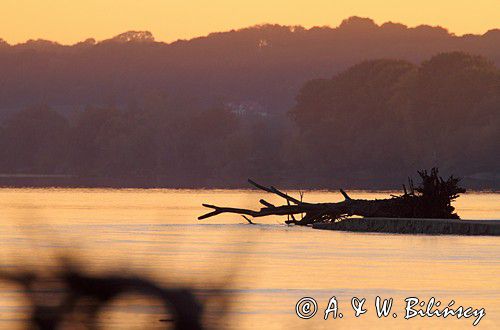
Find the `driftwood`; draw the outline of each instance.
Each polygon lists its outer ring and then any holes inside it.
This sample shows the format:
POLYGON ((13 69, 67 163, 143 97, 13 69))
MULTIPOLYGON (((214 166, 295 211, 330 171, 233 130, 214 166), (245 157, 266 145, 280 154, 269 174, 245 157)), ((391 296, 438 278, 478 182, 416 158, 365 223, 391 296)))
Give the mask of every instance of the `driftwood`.
POLYGON ((203 203, 203 206, 214 210, 197 218, 201 220, 224 213, 232 213, 242 215, 249 223, 253 223, 247 216, 255 217, 254 218, 273 215, 288 216, 287 224, 304 225, 310 225, 316 223, 323 223, 334 222, 354 215, 369 218, 375 217, 392 218, 426 218, 459 219, 458 215, 453 213, 454 209, 451 205, 452 201, 458 197, 460 193, 464 193, 465 189, 458 186, 460 179, 452 176, 445 180, 438 176, 438 170, 434 167, 430 173, 423 171, 418 172, 422 180, 421 185, 415 188, 411 179, 409 179, 409 191, 403 184, 403 194, 386 199, 373 200, 352 199, 343 189, 339 189, 344 198, 342 202, 332 203, 308 203, 293 197, 272 186, 268 187, 259 184, 251 180, 247 180, 250 184, 261 190, 278 195, 286 200, 286 205, 275 206, 263 199, 259 200, 263 206, 259 211, 255 210, 227 207, 222 207, 203 203), (299 214, 305 214, 299 221, 294 217, 299 214))

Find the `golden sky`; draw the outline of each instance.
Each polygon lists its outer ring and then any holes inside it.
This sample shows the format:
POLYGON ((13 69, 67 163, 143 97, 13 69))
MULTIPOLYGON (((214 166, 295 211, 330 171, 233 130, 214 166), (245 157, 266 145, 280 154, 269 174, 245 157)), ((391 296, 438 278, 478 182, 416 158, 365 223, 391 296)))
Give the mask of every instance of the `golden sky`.
POLYGON ((53 40, 66 44, 71 44, 91 37, 102 40, 129 30, 150 30, 159 41, 171 41, 205 35, 211 32, 222 31, 264 23, 276 23, 290 25, 302 25, 308 27, 319 25, 337 26, 343 19, 354 15, 373 18, 379 24, 387 21, 400 22, 410 26, 415 26, 421 24, 440 25, 459 35, 467 33, 481 34, 492 28, 500 28, 500 0, 341 0, 254 0, 250 1, 228 0, 197 1, 145 0, 0 0, 0 37, 10 43, 16 43, 39 38, 53 40))

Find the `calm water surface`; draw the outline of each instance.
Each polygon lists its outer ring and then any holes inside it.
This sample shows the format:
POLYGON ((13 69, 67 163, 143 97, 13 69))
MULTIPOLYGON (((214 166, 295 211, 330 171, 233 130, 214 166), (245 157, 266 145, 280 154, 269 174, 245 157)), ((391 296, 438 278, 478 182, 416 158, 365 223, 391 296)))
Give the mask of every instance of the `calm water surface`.
MULTIPOLYGON (((460 305, 486 308, 486 315, 480 323, 481 328, 497 328, 500 323, 500 242, 499 237, 473 237, 349 233, 283 226, 283 218, 262 219, 260 224, 253 226, 237 215, 225 215, 201 222, 195 219, 204 212, 201 202, 252 208, 257 208, 262 192, 211 190, 0 189, 0 263, 2 271, 12 271, 26 266, 43 272, 58 269, 58 257, 69 256, 81 261, 85 271, 99 273, 112 270, 142 275, 164 284, 171 283, 193 287, 208 300, 209 318, 217 318, 218 309, 210 304, 210 289, 221 288, 228 305, 222 324, 231 329, 265 329, 354 328, 369 326, 373 328, 470 328, 474 319, 418 319, 404 320, 404 298, 414 296, 425 300, 433 296, 447 304, 452 298, 460 305), (321 309, 312 320, 299 320, 294 312, 295 304, 303 296, 315 297, 321 309), (377 319, 374 310, 374 297, 394 298, 393 311, 399 313, 397 318, 377 319), (321 314, 331 296, 336 296, 344 319, 323 321, 321 314), (349 299, 354 296, 367 298, 368 313, 359 318, 354 318, 349 299)), ((130 296, 118 301, 100 317, 108 328, 153 328, 163 326, 158 320, 163 317, 157 303, 130 296)), ((0 283, 0 329, 21 329, 29 309, 20 289, 6 283, 0 283)), ((472 193, 461 196, 454 206, 463 219, 500 219, 500 194, 472 193)), ((340 194, 333 192, 305 192, 306 201, 340 201, 340 194)), ((350 192, 356 198, 385 198, 390 193, 350 192)), ((268 201, 281 202, 266 194, 268 201)))

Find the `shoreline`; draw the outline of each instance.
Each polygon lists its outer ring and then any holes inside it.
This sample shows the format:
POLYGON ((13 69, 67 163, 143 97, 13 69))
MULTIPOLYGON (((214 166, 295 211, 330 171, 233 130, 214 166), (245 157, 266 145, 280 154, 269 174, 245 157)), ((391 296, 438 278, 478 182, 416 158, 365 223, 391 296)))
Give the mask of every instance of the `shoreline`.
MULTIPOLYGON (((0 173, 0 188, 103 188, 126 189, 207 189, 248 189, 247 179, 237 178, 220 178, 206 177, 202 175, 193 175, 180 177, 170 176, 159 176, 155 177, 147 176, 123 177, 84 177, 68 174, 51 174, 47 175, 31 174, 6 174, 0 173)), ((392 192, 401 191, 401 186, 393 183, 399 181, 380 178, 374 178, 370 180, 358 180, 350 178, 333 179, 327 182, 319 180, 304 181, 300 180, 293 180, 294 177, 280 178, 270 177, 258 177, 261 182, 269 182, 284 189, 293 190, 303 190, 308 191, 313 190, 336 191, 340 188, 345 190, 368 191, 388 191, 392 192)), ((500 193, 500 185, 496 182, 480 182, 472 180, 464 179, 464 183, 470 192, 500 193)))
POLYGON ((312 229, 341 231, 360 232, 387 233, 412 234, 445 235, 486 236, 500 236, 500 220, 467 220, 445 219, 398 218, 351 218, 332 223, 317 223, 312 225, 312 229))

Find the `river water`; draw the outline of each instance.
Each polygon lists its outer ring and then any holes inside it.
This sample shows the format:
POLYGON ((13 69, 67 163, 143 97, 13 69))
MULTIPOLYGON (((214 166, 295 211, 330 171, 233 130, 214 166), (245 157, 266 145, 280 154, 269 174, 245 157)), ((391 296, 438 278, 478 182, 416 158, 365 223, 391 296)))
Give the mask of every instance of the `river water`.
MULTIPOLYGON (((202 202, 256 209, 263 192, 236 190, 93 189, 0 189, 0 270, 10 273, 25 269, 33 269, 43 274, 57 271, 61 266, 61 257, 70 258, 89 274, 116 272, 122 275, 141 275, 165 286, 173 284, 193 288, 207 306, 206 320, 231 329, 272 329, 351 328, 365 327, 376 328, 470 328, 475 318, 413 318, 405 321, 405 297, 416 297, 424 301, 434 297, 446 305, 452 300, 465 307, 484 308, 486 312, 479 325, 482 329, 497 328, 500 323, 500 243, 499 237, 471 237, 357 233, 323 231, 282 225, 284 218, 275 217, 259 220, 257 225, 251 225, 237 215, 225 215, 202 221, 195 219, 206 211, 201 206, 202 202), (313 297, 318 303, 318 312, 311 320, 300 319, 295 313, 295 304, 301 297, 313 297), (374 302, 376 296, 394 299, 393 315, 380 319, 376 316, 374 302), (343 314, 343 318, 323 320, 323 312, 332 296, 337 298, 339 312, 343 314), (351 305, 351 297, 366 298, 366 314, 356 318, 351 305)), ((112 304, 101 314, 99 320, 105 328, 131 328, 144 329, 164 327, 165 323, 158 321, 164 318, 158 303, 138 296, 125 296, 112 304)), ((0 329, 22 328, 30 310, 29 304, 20 287, 0 281, 0 329)), ((458 199, 455 205, 460 216, 465 219, 500 219, 500 193, 468 193, 458 199)), ((313 202, 341 200, 338 192, 310 191, 305 193, 304 200, 313 202)), ((352 198, 385 198, 391 193, 351 191, 352 198)), ((72 319, 68 328, 78 328, 78 319, 72 319)), ((273 196, 265 195, 267 201, 279 203, 273 196)))

